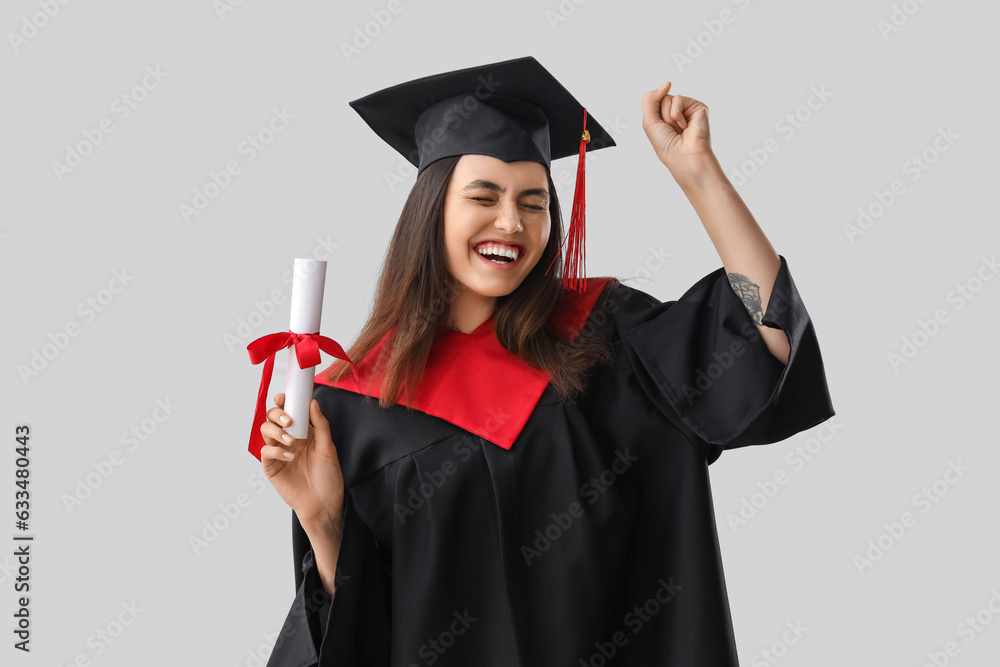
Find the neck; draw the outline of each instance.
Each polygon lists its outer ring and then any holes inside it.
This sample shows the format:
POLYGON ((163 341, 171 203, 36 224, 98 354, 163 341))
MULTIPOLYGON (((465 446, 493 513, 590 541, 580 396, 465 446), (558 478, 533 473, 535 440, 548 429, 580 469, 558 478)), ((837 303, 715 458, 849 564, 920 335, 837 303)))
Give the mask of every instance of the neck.
POLYGON ((463 333, 471 333, 491 317, 495 310, 496 298, 483 296, 468 289, 463 289, 451 304, 447 325, 458 330, 463 333))

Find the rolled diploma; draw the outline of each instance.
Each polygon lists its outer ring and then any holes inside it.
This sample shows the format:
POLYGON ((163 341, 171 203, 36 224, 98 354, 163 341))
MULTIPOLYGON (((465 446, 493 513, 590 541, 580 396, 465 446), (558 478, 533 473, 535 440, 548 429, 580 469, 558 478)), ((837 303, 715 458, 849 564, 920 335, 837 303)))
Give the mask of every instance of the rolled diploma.
MULTIPOLYGON (((308 258, 295 258, 291 296, 291 309, 289 330, 294 333, 319 333, 325 280, 326 262, 308 258)), ((283 429, 295 439, 307 438, 309 423, 308 409, 312 398, 315 373, 315 367, 300 368, 297 360, 294 345, 288 349, 284 410, 291 416, 292 424, 283 429)))

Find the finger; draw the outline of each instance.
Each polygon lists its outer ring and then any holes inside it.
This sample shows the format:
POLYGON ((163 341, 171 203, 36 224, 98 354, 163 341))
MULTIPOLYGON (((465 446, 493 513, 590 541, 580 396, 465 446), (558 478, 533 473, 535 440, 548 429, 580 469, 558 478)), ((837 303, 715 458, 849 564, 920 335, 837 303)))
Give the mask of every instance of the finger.
POLYGON ((681 133, 683 129, 682 125, 678 123, 671 111, 672 108, 678 98, 677 96, 666 95, 661 101, 659 112, 664 122, 676 133, 681 133))
MULTIPOLYGON (((290 415, 281 408, 279 403, 279 407, 274 407, 267 411, 266 416, 267 420, 277 423, 287 427, 292 423, 292 419, 290 415)), ((275 397, 283 397, 283 394, 279 394, 275 397)))
POLYGON ((284 446, 290 446, 294 444, 295 439, 276 424, 268 421, 263 423, 260 428, 260 432, 266 443, 271 444, 280 444, 284 446))
POLYGON ((687 128, 687 122, 684 116, 683 110, 685 105, 683 97, 677 96, 673 96, 670 107, 670 115, 682 129, 687 128))
POLYGON ((643 115, 643 120, 642 125, 648 136, 651 129, 664 121, 660 111, 662 99, 668 88, 669 82, 661 88, 647 93, 642 100, 641 107, 643 115))
POLYGON ((647 109, 654 109, 658 111, 660 102, 661 102, 664 96, 666 96, 671 86, 671 82, 669 80, 659 88, 648 92, 644 97, 641 106, 645 116, 647 109))
POLYGON ((275 402, 279 407, 283 407, 283 405, 285 398, 285 394, 283 393, 277 393, 274 398, 275 402))
POLYGON ((671 114, 671 108, 676 96, 665 95, 660 104, 659 112, 664 122, 676 132, 680 133, 682 129, 671 114))
POLYGON ((264 445, 260 451, 262 463, 268 460, 272 460, 282 462, 286 462, 294 459, 295 454, 275 445, 264 445))

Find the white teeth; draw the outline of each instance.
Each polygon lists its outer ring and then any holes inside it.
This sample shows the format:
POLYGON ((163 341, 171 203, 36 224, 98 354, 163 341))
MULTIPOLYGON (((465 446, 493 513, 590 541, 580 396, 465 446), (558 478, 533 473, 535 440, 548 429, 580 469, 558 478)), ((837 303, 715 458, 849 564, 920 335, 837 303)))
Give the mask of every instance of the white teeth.
MULTIPOLYGON (((492 254, 505 256, 509 258, 513 261, 516 261, 519 255, 518 250, 512 247, 502 246, 496 244, 488 243, 477 247, 476 251, 483 255, 492 254)), ((504 262, 496 262, 500 264, 504 262)))

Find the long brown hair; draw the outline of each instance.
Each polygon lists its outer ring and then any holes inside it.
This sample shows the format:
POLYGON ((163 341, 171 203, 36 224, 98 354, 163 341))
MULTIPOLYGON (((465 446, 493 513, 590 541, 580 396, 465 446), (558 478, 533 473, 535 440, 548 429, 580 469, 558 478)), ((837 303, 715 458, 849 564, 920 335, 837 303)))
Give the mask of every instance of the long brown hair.
MULTIPOLYGON (((438 159, 418 175, 402 210, 382 266, 371 314, 347 355, 356 363, 366 357, 386 334, 390 334, 374 366, 384 370, 379 405, 394 405, 404 391, 409 403, 425 367, 433 342, 445 331, 449 308, 459 288, 447 269, 443 224, 445 195, 455 167, 461 156, 438 159)), ((563 400, 572 400, 585 388, 585 373, 593 364, 610 360, 611 345, 600 335, 580 335, 570 341, 551 318, 563 304, 562 267, 562 218, 554 184, 547 168, 550 201, 551 231, 543 255, 519 286, 510 294, 497 297, 495 331, 499 344, 534 367, 551 373, 551 385, 563 400)), ((349 365, 339 360, 323 373, 332 383, 349 371, 349 365)))

